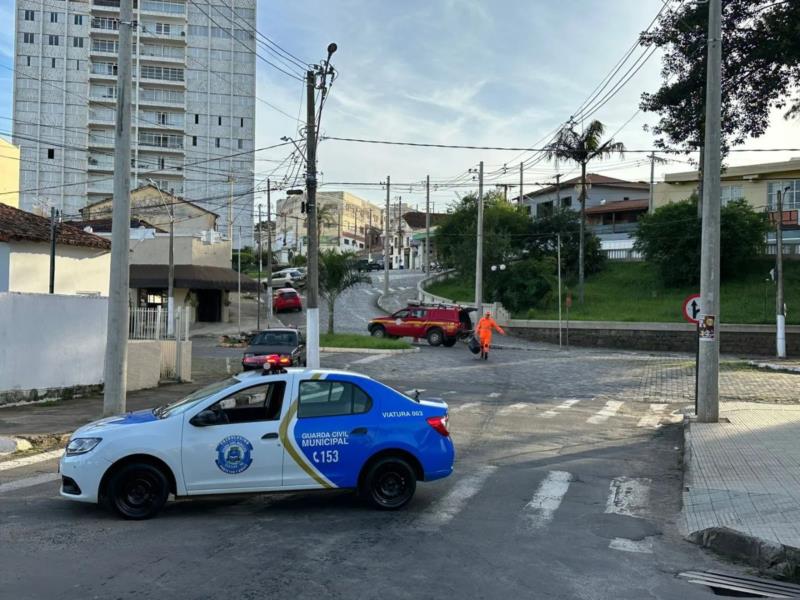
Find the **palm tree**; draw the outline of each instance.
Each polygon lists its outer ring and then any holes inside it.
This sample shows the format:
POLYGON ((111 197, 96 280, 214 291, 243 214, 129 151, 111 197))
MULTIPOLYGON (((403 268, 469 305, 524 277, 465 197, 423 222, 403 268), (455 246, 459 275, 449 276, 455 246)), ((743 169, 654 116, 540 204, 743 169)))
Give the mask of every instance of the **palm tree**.
POLYGON ((327 301, 328 309, 328 321, 327 334, 334 334, 334 318, 335 300, 344 291, 359 284, 371 282, 371 278, 359 272, 357 268, 357 259, 355 254, 351 252, 340 253, 332 249, 328 249, 319 254, 319 293, 327 301))
POLYGON ((605 130, 604 124, 597 120, 593 120, 586 129, 579 133, 575 128, 575 124, 571 122, 560 130, 555 140, 546 146, 545 155, 548 160, 559 159, 572 161, 579 164, 581 169, 580 217, 579 240, 579 303, 584 303, 584 284, 585 224, 586 220, 585 207, 587 185, 586 178, 587 164, 594 159, 606 159, 617 153, 622 158, 625 150, 624 144, 611 139, 601 143, 601 139, 605 130))
POLYGON ((338 208, 334 203, 318 204, 316 208, 317 228, 317 243, 319 247, 323 228, 332 226, 338 223, 338 208))

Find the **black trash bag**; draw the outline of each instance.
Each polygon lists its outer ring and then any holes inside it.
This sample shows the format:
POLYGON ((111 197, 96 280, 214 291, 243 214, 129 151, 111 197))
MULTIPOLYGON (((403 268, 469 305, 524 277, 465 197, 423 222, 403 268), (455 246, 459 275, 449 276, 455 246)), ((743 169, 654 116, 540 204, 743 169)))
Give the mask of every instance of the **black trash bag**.
POLYGON ((480 353, 481 345, 477 338, 473 335, 470 335, 468 342, 468 347, 471 353, 476 354, 480 353))

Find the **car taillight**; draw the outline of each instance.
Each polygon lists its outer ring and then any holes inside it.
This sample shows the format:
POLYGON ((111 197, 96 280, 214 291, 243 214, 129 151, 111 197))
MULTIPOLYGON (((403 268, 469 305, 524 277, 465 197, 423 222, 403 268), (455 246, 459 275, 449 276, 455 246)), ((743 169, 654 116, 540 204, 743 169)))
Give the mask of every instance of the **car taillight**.
POLYGON ((446 437, 449 436, 448 423, 448 419, 447 414, 443 416, 433 416, 426 419, 428 424, 436 430, 437 432, 446 437))

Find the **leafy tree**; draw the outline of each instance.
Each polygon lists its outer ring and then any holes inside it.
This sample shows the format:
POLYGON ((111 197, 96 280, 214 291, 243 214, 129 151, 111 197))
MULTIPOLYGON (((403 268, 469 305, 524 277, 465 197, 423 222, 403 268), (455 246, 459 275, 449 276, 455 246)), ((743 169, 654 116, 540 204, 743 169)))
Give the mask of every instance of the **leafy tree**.
MULTIPOLYGON (((800 3, 793 1, 759 0, 723 0, 722 130, 724 146, 741 144, 749 137, 762 136, 768 125, 771 108, 787 109, 786 116, 800 116, 800 96, 796 93, 800 80, 800 45, 797 40, 800 29, 800 3)), ((703 142, 704 128, 706 76, 706 48, 709 2, 683 2, 672 6, 663 12, 655 28, 641 36, 642 45, 654 45, 662 49, 662 86, 654 92, 642 94, 641 108, 645 111, 658 113, 661 119, 653 129, 660 147, 680 146, 688 150, 703 142)))
POLYGON ((327 333, 334 334, 334 322, 335 300, 344 291, 362 283, 367 283, 371 281, 370 277, 360 273, 357 268, 357 258, 355 254, 350 252, 340 253, 332 249, 319 253, 319 293, 328 303, 328 322, 327 333))
POLYGON ((586 176, 587 166, 590 161, 597 159, 602 160, 616 154, 620 156, 624 156, 625 146, 620 142, 616 142, 612 139, 601 142, 605 129, 604 125, 599 120, 593 120, 584 131, 578 132, 575 128, 575 124, 571 123, 559 131, 555 140, 548 145, 545 154, 549 160, 558 159, 573 161, 581 166, 580 220, 579 235, 578 279, 579 302, 582 304, 584 300, 585 259, 585 227, 586 217, 585 213, 586 191, 586 176))
MULTIPOLYGON (((520 256, 531 219, 524 210, 503 200, 502 193, 491 192, 484 195, 484 254, 483 261, 485 282, 492 264, 508 263, 513 259, 520 256)), ((451 265, 466 277, 475 277, 477 223, 477 198, 473 193, 464 197, 453 211, 437 228, 435 235, 435 242, 439 259, 446 264, 451 265)))
POLYGON ((555 285, 556 260, 552 257, 540 257, 516 261, 508 264, 506 270, 490 272, 487 279, 487 289, 490 297, 495 298, 512 311, 517 312, 533 306, 544 306, 550 298, 555 285))
MULTIPOLYGON (((555 259, 557 255, 557 244, 556 233, 561 235, 561 258, 563 271, 568 275, 577 276, 579 269, 580 216, 578 212, 568 209, 557 209, 546 216, 538 218, 530 223, 529 230, 530 234, 525 241, 525 248, 532 257, 539 257, 548 256, 555 259)), ((599 238, 591 232, 584 232, 584 267, 586 275, 598 272, 603 268, 605 261, 605 256, 601 251, 601 243, 599 238)))
MULTIPOLYGON (((669 286, 690 285, 699 283, 700 265, 701 223, 697 216, 697 194, 684 201, 665 205, 640 220, 635 248, 643 253, 648 261, 656 265, 663 283, 669 286)), ((729 203, 721 209, 721 238, 720 245, 721 277, 732 278, 742 272, 747 262, 762 251, 769 226, 765 213, 756 212, 744 199, 729 203)))

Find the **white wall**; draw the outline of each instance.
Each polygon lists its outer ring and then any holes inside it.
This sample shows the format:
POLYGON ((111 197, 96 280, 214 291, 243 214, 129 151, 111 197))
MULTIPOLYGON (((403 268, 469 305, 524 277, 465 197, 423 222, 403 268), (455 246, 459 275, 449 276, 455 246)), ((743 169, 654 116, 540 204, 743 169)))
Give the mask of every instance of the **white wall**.
MULTIPOLYGON (((103 296, 108 296, 110 265, 110 251, 65 245, 58 245, 56 249, 55 282, 55 294, 98 293, 103 296)), ((13 292, 48 293, 49 289, 50 248, 48 243, 22 242, 9 242, 10 262, 8 290, 13 292)))
MULTIPOLYGON (((173 246, 174 260, 176 265, 190 265, 231 268, 230 254, 230 244, 226 242, 219 242, 208 244, 193 236, 174 236, 173 246)), ((131 264, 168 264, 169 248, 169 236, 160 233, 156 238, 137 241, 131 241, 131 264)))
POLYGON ((9 288, 10 249, 9 243, 0 242, 0 292, 7 292, 9 288))
POLYGON ((107 298, 91 298, 78 296, 38 294, 0 293, 0 391, 55 388, 102 383, 106 332, 107 298))

